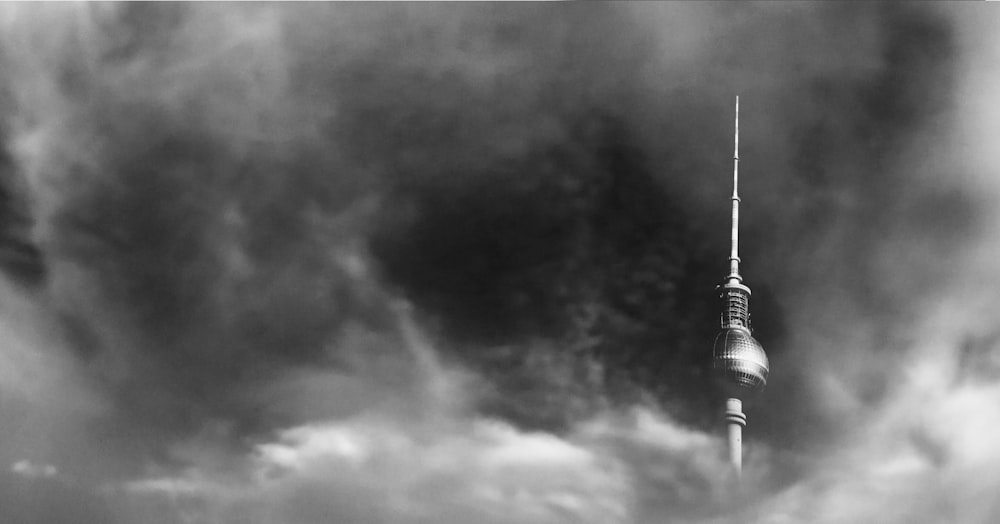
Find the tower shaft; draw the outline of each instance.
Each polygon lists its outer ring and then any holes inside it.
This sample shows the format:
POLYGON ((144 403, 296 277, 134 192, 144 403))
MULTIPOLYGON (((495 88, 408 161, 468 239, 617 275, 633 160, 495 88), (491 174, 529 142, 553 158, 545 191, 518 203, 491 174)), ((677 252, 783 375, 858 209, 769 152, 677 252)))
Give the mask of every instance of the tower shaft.
POLYGON ((727 398, 726 403, 725 419, 727 423, 728 437, 728 450, 729 460, 738 480, 742 472, 742 431, 746 424, 747 420, 746 416, 742 411, 742 400, 735 398, 727 398))

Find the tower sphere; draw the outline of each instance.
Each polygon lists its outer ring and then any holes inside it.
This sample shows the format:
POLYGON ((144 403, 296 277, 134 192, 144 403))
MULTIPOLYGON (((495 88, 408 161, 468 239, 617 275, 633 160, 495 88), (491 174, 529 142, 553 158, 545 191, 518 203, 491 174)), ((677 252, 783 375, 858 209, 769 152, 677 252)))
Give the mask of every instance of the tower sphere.
POLYGON ((763 389, 766 384, 769 370, 769 363, 765 352, 760 343, 753 338, 747 329, 740 327, 728 327, 721 330, 715 341, 713 351, 713 365, 715 372, 731 395, 740 398, 750 396, 763 389))

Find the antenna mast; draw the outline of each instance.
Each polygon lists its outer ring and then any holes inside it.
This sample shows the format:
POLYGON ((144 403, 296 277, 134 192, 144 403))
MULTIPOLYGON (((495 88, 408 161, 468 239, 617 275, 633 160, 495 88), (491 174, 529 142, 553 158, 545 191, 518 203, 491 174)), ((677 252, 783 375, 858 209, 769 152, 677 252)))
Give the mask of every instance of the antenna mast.
POLYGON ((733 176, 733 190, 731 198, 732 210, 731 246, 730 263, 730 273, 727 278, 738 282, 742 281, 739 271, 738 241, 739 211, 740 198, 738 194, 739 143, 739 97, 737 95, 735 109, 734 159, 733 176))

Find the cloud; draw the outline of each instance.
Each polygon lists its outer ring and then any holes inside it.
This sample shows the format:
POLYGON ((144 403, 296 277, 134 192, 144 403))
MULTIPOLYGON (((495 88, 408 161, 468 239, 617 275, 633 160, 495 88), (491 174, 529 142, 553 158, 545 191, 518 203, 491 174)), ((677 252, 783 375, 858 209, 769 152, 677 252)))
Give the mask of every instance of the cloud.
POLYGON ((648 411, 637 411, 628 415, 600 417, 569 436, 521 431, 501 421, 484 419, 436 421, 433 426, 403 427, 393 421, 367 417, 291 428, 280 433, 276 441, 259 444, 251 455, 251 467, 244 478, 205 478, 206 472, 196 470, 175 478, 153 478, 127 483, 123 488, 126 492, 177 498, 181 507, 204 507, 198 521, 251 522, 314 522, 320 520, 371 522, 586 522, 634 522, 660 507, 679 517, 705 510, 698 506, 715 502, 723 490, 717 479, 725 478, 725 465, 712 437, 680 427, 648 411), (642 461, 655 459, 659 466, 642 461))
POLYGON ((56 467, 50 464, 34 464, 25 460, 21 460, 11 465, 11 471, 29 478, 49 478, 54 477, 59 473, 56 467))

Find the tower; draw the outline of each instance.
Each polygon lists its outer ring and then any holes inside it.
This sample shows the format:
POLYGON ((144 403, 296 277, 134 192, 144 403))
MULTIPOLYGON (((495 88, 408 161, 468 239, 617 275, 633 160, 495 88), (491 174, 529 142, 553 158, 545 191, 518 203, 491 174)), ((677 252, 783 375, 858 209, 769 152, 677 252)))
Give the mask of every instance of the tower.
POLYGON ((747 418, 742 409, 742 402, 760 391, 766 384, 769 371, 768 359, 762 347, 751 335, 749 308, 750 289, 743 282, 739 272, 738 239, 739 211, 738 181, 739 149, 739 97, 736 97, 736 106, 732 208, 730 270, 723 284, 719 286, 722 309, 721 314, 721 329, 716 338, 713 349, 713 368, 726 393, 725 415, 728 431, 729 458, 737 476, 742 472, 742 430, 746 425, 747 418))

